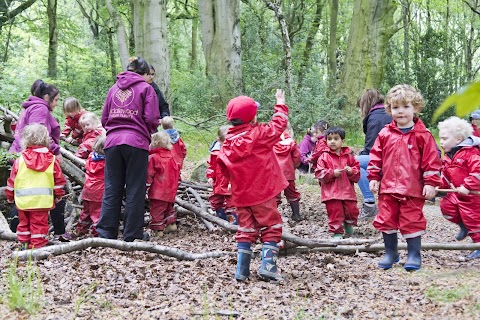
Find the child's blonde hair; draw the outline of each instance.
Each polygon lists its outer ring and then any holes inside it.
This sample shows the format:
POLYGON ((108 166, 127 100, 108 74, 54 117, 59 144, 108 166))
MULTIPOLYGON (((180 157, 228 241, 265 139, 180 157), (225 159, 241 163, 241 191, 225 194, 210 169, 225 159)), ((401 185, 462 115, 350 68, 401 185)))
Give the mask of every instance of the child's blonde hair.
POLYGON ((25 149, 30 146, 43 146, 49 148, 51 140, 47 129, 43 124, 31 124, 24 127, 22 134, 21 145, 23 149, 25 149))
POLYGON ((91 112, 87 112, 81 116, 79 120, 79 124, 83 127, 87 122, 91 122, 95 128, 102 126, 99 118, 95 113, 91 112))
POLYGON ((469 136, 473 134, 473 129, 470 123, 463 119, 453 116, 443 121, 439 122, 438 127, 439 131, 447 132, 448 135, 462 138, 462 140, 466 139, 469 136))
POLYGON ((170 137, 165 131, 161 131, 152 135, 151 140, 150 147, 151 149, 158 148, 164 148, 170 150, 172 149, 172 145, 171 142, 170 137))
POLYGON ((106 139, 106 135, 101 135, 99 136, 98 136, 92 146, 92 150, 97 153, 102 155, 106 154, 104 152, 104 147, 106 139))
POLYGON ((161 121, 162 125, 162 128, 165 130, 169 129, 173 129, 174 121, 172 117, 168 116, 164 117, 163 117, 161 121))
POLYGON ((68 97, 70 98, 66 98, 63 104, 63 111, 65 115, 68 113, 72 114, 75 113, 79 113, 84 110, 81 105, 77 99, 73 97, 68 97))
POLYGON ((229 128, 234 127, 231 125, 221 125, 223 126, 219 127, 218 132, 217 131, 218 138, 220 142, 224 142, 229 128))
POLYGON ((387 95, 385 105, 386 112, 391 116, 392 105, 406 105, 409 103, 411 103, 415 110, 415 116, 418 116, 418 113, 424 108, 425 104, 423 97, 419 91, 413 87, 409 85, 405 84, 397 85, 390 89, 387 95))

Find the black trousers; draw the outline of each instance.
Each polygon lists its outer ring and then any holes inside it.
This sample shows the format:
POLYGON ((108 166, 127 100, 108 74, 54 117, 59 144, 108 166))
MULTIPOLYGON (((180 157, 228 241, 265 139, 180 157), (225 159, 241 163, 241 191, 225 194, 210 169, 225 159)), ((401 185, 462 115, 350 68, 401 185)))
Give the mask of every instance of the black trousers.
MULTIPOLYGON (((63 235, 65 232, 65 227, 64 216, 65 204, 66 202, 64 198, 56 204, 55 208, 50 211, 50 217, 52 224, 54 228, 54 235, 63 235)), ((18 210, 14 204, 10 212, 10 217, 8 218, 12 232, 16 232, 17 227, 19 223, 18 216, 18 210)))
POLYGON ((121 206, 125 186, 125 206, 123 226, 123 240, 129 242, 143 238, 143 224, 144 224, 146 181, 148 158, 148 151, 126 145, 121 145, 105 149, 105 189, 102 204, 102 209, 100 219, 97 225, 96 229, 100 237, 110 239, 116 239, 118 235, 118 229, 120 221, 121 206))

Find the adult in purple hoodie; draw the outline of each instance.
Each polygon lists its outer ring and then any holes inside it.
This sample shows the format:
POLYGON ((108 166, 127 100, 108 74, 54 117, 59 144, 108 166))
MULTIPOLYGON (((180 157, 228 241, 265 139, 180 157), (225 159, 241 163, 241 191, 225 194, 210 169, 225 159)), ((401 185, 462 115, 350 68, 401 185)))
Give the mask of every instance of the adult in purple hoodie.
POLYGON ((105 154, 105 188, 100 219, 97 225, 96 230, 102 238, 117 239, 121 207, 125 187, 126 198, 123 225, 123 240, 129 242, 143 238, 144 210, 149 145, 151 140, 151 134, 157 131, 160 117, 157 96, 152 86, 146 82, 149 77, 150 68, 144 58, 131 58, 126 71, 117 75, 117 81, 108 92, 102 112, 102 124, 106 131, 105 154))

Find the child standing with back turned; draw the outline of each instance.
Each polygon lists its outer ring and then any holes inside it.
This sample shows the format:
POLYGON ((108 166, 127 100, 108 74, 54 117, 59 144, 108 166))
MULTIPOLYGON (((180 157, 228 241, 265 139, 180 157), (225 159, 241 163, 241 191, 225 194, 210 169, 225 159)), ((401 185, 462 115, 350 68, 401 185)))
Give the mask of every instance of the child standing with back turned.
POLYGON ((276 205, 276 195, 287 187, 288 183, 283 174, 273 152, 273 148, 286 128, 288 121, 288 108, 285 104, 285 98, 283 90, 277 89, 276 96, 277 101, 272 119, 268 124, 260 124, 256 123, 257 104, 252 98, 245 96, 240 96, 233 99, 228 103, 226 112, 227 118, 233 125, 229 130, 217 161, 224 175, 230 182, 231 186, 233 205, 237 207, 238 222, 239 228, 236 235, 238 246, 238 257, 235 278, 239 281, 244 281, 250 276, 250 264, 252 252, 250 246, 259 236, 263 244, 262 249, 262 262, 258 273, 260 277, 266 280, 281 280, 276 264, 278 253, 277 243, 281 240, 282 232, 282 219, 276 205))
POLYGON ((336 127, 332 127, 324 131, 328 149, 322 153, 318 159, 315 172, 315 176, 319 179, 321 186, 321 198, 326 206, 328 217, 329 232, 334 238, 341 239, 343 235, 350 236, 353 234, 353 225, 357 225, 359 210, 357 206, 357 199, 354 187, 354 183, 359 181, 360 175, 360 167, 350 148, 343 146, 346 133, 342 128, 336 127))
POLYGON ((426 199, 430 199, 436 195, 435 187, 440 186, 440 176, 441 162, 438 156, 435 140, 418 116, 425 104, 422 95, 410 85, 402 84, 394 87, 388 92, 385 105, 386 111, 392 116, 393 121, 381 130, 370 152, 370 161, 368 167, 368 176, 371 191, 379 194, 379 212, 374 220, 373 224, 376 229, 382 232, 385 246, 385 255, 377 266, 382 269, 391 269, 394 263, 399 261, 397 233, 398 229, 407 242, 408 257, 404 267, 407 271, 417 270, 421 268, 421 237, 425 232, 427 222, 422 211, 426 199))
POLYGON ((47 238, 49 229, 48 218, 49 212, 62 197, 65 193, 63 188, 66 182, 58 161, 49 149, 51 140, 46 127, 40 124, 26 125, 22 133, 21 145, 23 150, 20 157, 15 160, 10 176, 7 182, 7 188, 5 192, 8 202, 14 202, 18 210, 19 223, 16 231, 19 242, 22 243, 22 248, 39 248, 45 246, 48 242, 47 238))

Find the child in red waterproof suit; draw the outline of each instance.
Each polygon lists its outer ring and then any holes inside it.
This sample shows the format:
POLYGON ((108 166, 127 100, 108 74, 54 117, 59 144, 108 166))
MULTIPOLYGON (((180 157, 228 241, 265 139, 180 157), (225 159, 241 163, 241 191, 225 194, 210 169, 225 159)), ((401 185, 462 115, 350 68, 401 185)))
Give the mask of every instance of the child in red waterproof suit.
POLYGON ((68 97, 70 98, 65 99, 63 106, 63 111, 66 117, 63 132, 62 130, 61 137, 68 143, 78 146, 82 141, 84 132, 82 127, 79 121, 82 115, 88 112, 82 107, 77 99, 72 97, 68 97))
POLYGON ((315 130, 315 135, 317 139, 317 141, 314 150, 311 155, 311 156, 307 158, 307 161, 312 164, 314 171, 316 166, 318 159, 323 152, 329 149, 327 145, 325 133, 326 131, 330 126, 328 122, 323 120, 319 120, 314 126, 315 130))
POLYGON ((408 257, 404 267, 408 271, 421 269, 421 235, 425 233, 427 223, 422 211, 426 199, 432 199, 436 195, 435 187, 440 186, 440 176, 441 162, 438 156, 435 140, 418 116, 424 105, 423 97, 416 89, 408 85, 402 84, 394 87, 388 92, 385 106, 387 113, 392 116, 393 121, 381 130, 370 153, 370 161, 367 168, 370 190, 375 193, 379 191, 379 213, 375 218, 373 224, 376 229, 382 232, 385 245, 385 256, 378 264, 379 268, 386 269, 392 268, 393 264, 399 261, 397 234, 398 229, 407 241, 408 257))
POLYGON ((169 135, 164 131, 153 134, 150 146, 147 174, 147 192, 150 203, 150 210, 151 220, 149 226, 152 236, 163 237, 164 233, 171 233, 177 231, 176 221, 177 217, 173 208, 179 182, 178 178, 181 168, 180 164, 176 162, 171 151, 172 147, 169 135))
POLYGON ((100 120, 97 115, 91 112, 87 112, 83 114, 79 121, 82 127, 84 134, 82 141, 77 150, 75 154, 78 158, 87 159, 89 155, 92 151, 93 144, 98 137, 105 134, 105 129, 101 125, 100 120))
POLYGON ((84 235, 90 232, 91 235, 96 237, 98 234, 96 230, 96 226, 100 218, 102 201, 104 190, 104 176, 105 160, 104 147, 106 136, 104 135, 97 137, 93 145, 93 151, 88 158, 85 165, 85 183, 82 192, 83 209, 82 209, 79 220, 77 224, 76 231, 76 236, 84 235))
POLYGON ((218 135, 216 143, 212 147, 210 151, 210 156, 208 162, 208 167, 206 171, 206 175, 209 184, 213 187, 213 191, 209 198, 211 208, 217 212, 217 216, 225 220, 229 220, 228 217, 232 217, 232 223, 237 224, 235 208, 232 204, 231 196, 231 192, 228 187, 229 183, 227 179, 222 174, 217 165, 217 159, 222 145, 225 139, 228 129, 232 126, 228 125, 223 125, 218 130, 218 135))
POLYGON ((282 279, 276 264, 278 253, 277 243, 282 239, 282 219, 276 205, 276 196, 287 187, 288 183, 281 170, 274 153, 273 148, 286 128, 288 121, 288 108, 285 104, 284 92, 278 89, 276 93, 277 101, 272 119, 268 124, 257 124, 256 119, 258 105, 253 99, 246 96, 240 96, 233 99, 228 103, 226 112, 227 118, 233 125, 229 130, 219 155, 217 162, 221 169, 224 176, 230 180, 233 204, 237 207, 237 212, 239 228, 236 235, 236 239, 238 243, 238 257, 235 278, 239 281, 244 281, 250 276, 251 245, 259 236, 263 244, 262 249, 262 262, 258 273, 261 278, 268 280, 277 280, 282 279))
POLYGON ((480 137, 480 110, 476 110, 472 112, 469 118, 473 132, 472 134, 477 137, 480 137))
MULTIPOLYGON (((456 237, 459 241, 464 239, 469 235, 474 243, 480 243, 480 195, 471 193, 471 191, 480 191, 480 138, 472 135, 472 127, 466 120, 455 117, 451 117, 438 124, 440 141, 441 146, 445 152, 442 171, 442 188, 454 189, 458 192, 450 192, 441 200, 440 205, 443 216, 451 222, 459 225, 460 231, 456 237)), ((466 257, 470 259, 480 258, 480 250, 476 250, 466 257)))
MULTIPOLYGON (((171 151, 174 158, 180 165, 181 169, 183 166, 183 162, 187 154, 186 146, 176 129, 174 129, 174 121, 172 117, 168 116, 162 118, 161 123, 162 123, 162 127, 165 131, 169 135, 171 139, 172 149, 171 151)), ((180 179, 180 173, 179 176, 180 179)))
POLYGON ((23 150, 20 157, 15 160, 10 176, 7 182, 7 188, 5 192, 8 202, 15 203, 18 210, 19 223, 17 227, 17 237, 23 248, 39 248, 45 246, 48 242, 48 213, 64 195, 65 180, 58 161, 48 148, 51 142, 46 127, 40 124, 26 125, 22 133, 21 145, 23 150))
POLYGON ((321 199, 325 204, 327 208, 329 232, 336 238, 342 239, 344 234, 350 237, 353 233, 353 225, 357 225, 359 210, 357 206, 357 199, 353 184, 360 180, 360 166, 350 148, 343 146, 345 136, 345 132, 342 128, 336 127, 330 127, 325 133, 328 149, 320 155, 316 165, 315 175, 319 180, 321 184, 321 199))
MULTIPOLYGON (((279 163, 283 173, 289 184, 286 189, 283 190, 284 195, 289 203, 292 210, 292 220, 298 221, 304 220, 300 214, 300 208, 299 204, 300 198, 300 193, 296 190, 295 181, 295 169, 301 164, 300 153, 298 147, 294 139, 290 137, 289 131, 291 131, 290 124, 288 129, 283 132, 278 143, 274 145, 273 150, 279 163)), ((281 192, 277 197, 277 205, 281 204, 281 192)))

